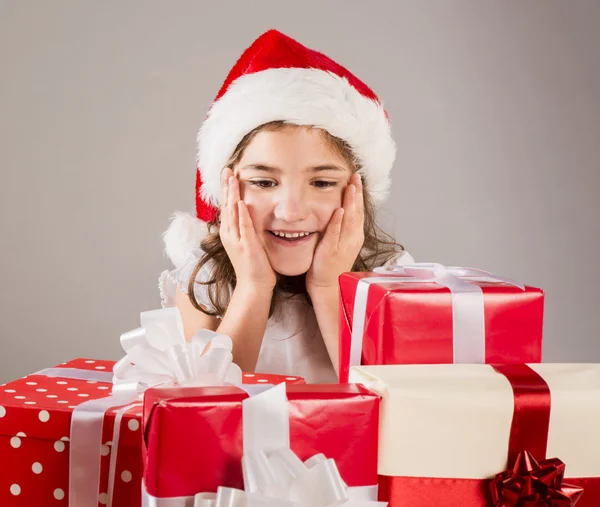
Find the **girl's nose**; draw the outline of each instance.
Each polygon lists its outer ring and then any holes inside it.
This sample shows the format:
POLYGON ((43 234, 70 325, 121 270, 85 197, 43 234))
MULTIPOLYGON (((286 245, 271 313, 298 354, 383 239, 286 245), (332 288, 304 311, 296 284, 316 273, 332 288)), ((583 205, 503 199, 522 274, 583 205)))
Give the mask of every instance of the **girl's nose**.
POLYGON ((305 198, 300 191, 291 189, 290 191, 282 192, 278 198, 274 208, 275 212, 275 217, 287 222, 297 222, 306 219, 308 216, 308 204, 305 198))

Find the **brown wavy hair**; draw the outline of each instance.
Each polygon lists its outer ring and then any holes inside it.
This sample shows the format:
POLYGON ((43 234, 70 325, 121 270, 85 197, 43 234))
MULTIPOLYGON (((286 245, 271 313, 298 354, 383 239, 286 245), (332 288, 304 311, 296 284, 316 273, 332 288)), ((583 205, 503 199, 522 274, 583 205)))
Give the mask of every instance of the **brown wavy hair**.
MULTIPOLYGON (((201 242, 200 246, 204 254, 195 267, 190 278, 188 289, 189 298, 194 307, 208 315, 222 317, 225 313, 236 284, 235 271, 219 236, 220 213, 216 219, 208 224, 208 234, 201 242), (196 300, 194 290, 194 283, 206 285, 209 298, 212 306, 216 311, 212 312, 202 307, 196 300), (207 263, 211 263, 212 267, 210 281, 195 281, 197 274, 207 263)), ((352 267, 352 271, 371 271, 374 267, 381 266, 405 249, 379 227, 375 220, 375 208, 369 193, 368 184, 363 186, 364 206, 364 241, 363 246, 352 267)), ((294 276, 277 275, 277 280, 270 306, 269 317, 273 314, 277 301, 298 294, 302 295, 308 304, 312 305, 305 283, 305 274, 294 276)), ((299 126, 279 121, 264 124, 249 132, 238 145, 225 167, 233 168, 241 159, 246 148, 260 131, 278 131, 290 128, 315 128, 313 127, 299 126)), ((339 154, 355 173, 360 169, 360 164, 348 143, 322 130, 324 138, 331 148, 339 154)))

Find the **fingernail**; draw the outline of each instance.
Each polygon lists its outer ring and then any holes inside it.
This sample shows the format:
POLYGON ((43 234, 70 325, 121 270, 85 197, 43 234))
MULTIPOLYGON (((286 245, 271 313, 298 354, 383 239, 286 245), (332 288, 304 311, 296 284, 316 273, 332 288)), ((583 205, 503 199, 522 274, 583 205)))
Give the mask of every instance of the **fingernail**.
POLYGON ((356 193, 356 189, 357 191, 356 185, 352 185, 352 187, 351 191, 352 195, 355 195, 356 193))
POLYGON ((233 184, 234 178, 234 176, 230 176, 228 180, 228 181, 230 185, 233 184))

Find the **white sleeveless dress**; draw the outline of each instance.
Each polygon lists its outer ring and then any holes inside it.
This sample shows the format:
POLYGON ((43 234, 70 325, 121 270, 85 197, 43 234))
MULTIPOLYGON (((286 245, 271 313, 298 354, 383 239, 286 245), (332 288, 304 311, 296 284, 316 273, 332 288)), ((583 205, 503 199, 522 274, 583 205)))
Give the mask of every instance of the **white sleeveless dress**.
MULTIPOLYGON (((319 328, 314 310, 297 294, 279 303, 274 313, 268 320, 256 367, 256 372, 300 376, 308 383, 337 383, 337 378, 319 328)), ((179 268, 161 273, 159 280, 162 307, 171 307, 175 305, 175 292, 177 287, 187 295, 190 277, 199 259, 203 254, 202 250, 195 250, 189 254, 186 260, 179 268)), ((194 294, 197 302, 211 311, 215 311, 208 296, 206 285, 194 284, 194 294)), ((406 252, 402 252, 399 256, 388 263, 402 265, 414 263, 413 258, 406 252)), ((197 274, 196 281, 206 281, 210 276, 210 267, 206 265, 197 274)))

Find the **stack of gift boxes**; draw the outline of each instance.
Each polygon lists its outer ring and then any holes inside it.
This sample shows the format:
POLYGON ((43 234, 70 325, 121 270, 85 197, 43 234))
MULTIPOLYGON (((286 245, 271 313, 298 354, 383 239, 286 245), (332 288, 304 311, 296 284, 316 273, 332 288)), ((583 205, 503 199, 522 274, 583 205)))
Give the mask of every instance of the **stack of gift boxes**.
MULTIPOLYGON (((544 292, 485 272, 432 265, 383 268, 373 273, 348 273, 340 276, 340 385, 307 385, 300 378, 245 373, 232 383, 234 371, 182 362, 171 368, 164 366, 186 348, 175 340, 156 346, 142 357, 135 345, 151 326, 147 324, 130 336, 129 355, 120 364, 90 359, 72 361, 6 384, 0 389, 0 506, 63 505, 94 507, 99 505, 177 507, 313 506, 470 507, 598 507, 600 496, 600 364, 541 364, 544 292)), ((212 351, 226 361, 231 356, 226 344, 212 351)))

